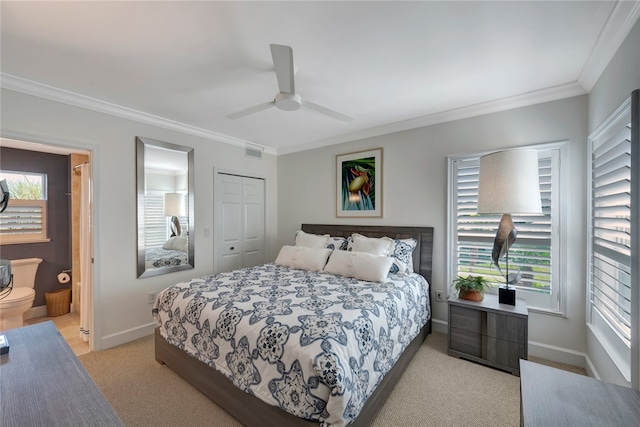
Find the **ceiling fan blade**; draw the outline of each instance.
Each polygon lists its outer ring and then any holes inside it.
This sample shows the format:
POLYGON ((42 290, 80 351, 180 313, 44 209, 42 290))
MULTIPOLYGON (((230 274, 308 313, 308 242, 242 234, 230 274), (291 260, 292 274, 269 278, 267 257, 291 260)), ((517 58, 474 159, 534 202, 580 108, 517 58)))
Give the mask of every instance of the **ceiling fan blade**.
POLYGON ((226 117, 233 120, 244 117, 251 114, 273 107, 275 107, 275 101, 264 103, 253 106, 239 111, 228 115, 226 117))
POLYGON ((270 44, 271 51, 280 92, 284 93, 295 94, 294 73, 293 55, 292 48, 284 45, 270 44))
POLYGON ((342 122, 347 123, 352 122, 353 118, 343 114, 327 108, 311 102, 303 100, 301 106, 306 109, 315 112, 338 120, 342 122))

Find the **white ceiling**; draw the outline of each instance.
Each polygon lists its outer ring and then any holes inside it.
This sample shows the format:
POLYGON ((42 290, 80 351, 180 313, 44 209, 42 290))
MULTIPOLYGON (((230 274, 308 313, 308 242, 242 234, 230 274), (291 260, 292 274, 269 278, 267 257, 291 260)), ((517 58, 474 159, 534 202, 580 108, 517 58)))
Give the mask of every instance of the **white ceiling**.
POLYGON ((177 2, 36 2, 1 1, 1 86, 154 123, 235 144, 252 143, 279 154, 401 130, 493 111, 587 93, 638 17, 638 2, 590 1, 543 1, 401 2, 397 1, 281 2, 177 2), (226 115, 273 99, 278 90, 270 52, 269 43, 292 45, 296 68, 296 92, 306 99, 355 118, 347 124, 303 110, 288 112, 272 108, 241 119, 229 120, 226 115))

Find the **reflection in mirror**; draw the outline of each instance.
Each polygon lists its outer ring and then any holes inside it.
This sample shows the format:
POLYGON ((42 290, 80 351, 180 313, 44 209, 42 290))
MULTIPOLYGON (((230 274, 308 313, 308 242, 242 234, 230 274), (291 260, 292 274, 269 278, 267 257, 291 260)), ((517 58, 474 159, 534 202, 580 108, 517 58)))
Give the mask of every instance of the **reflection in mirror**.
POLYGON ((137 137, 137 251, 138 255, 137 270, 138 277, 145 277, 194 268, 193 209, 193 149, 182 146, 146 138, 137 137))

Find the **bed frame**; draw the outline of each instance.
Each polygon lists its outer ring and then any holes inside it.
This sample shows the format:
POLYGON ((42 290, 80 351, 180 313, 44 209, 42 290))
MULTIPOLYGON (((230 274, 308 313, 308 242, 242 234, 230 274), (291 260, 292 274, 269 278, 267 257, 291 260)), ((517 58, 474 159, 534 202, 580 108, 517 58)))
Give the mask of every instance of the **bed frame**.
MULTIPOLYGON (((299 418, 242 391, 223 375, 206 364, 189 355, 177 347, 168 343, 160 334, 156 327, 155 336, 155 357, 157 362, 165 364, 246 426, 318 426, 317 422, 299 418)), ((369 237, 416 238, 417 245, 413 255, 414 261, 414 269, 429 281, 429 293, 431 302, 432 255, 433 249, 433 227, 360 226, 354 225, 328 225, 302 224, 302 230, 308 233, 347 237, 354 233, 359 233, 369 237)), ((384 377, 376 389, 365 403, 359 415, 348 427, 358 427, 370 425, 426 337, 431 331, 431 318, 417 336, 407 347, 394 366, 384 377)))

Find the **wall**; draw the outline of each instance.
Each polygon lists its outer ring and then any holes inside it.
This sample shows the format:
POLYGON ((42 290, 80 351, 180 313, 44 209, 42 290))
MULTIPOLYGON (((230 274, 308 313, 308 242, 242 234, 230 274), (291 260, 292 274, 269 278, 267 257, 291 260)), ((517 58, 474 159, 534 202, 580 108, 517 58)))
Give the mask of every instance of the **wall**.
MULTIPOLYGON (((349 223, 426 226, 434 226, 434 259, 433 288, 447 292, 449 286, 446 282, 447 186, 447 156, 479 152, 539 143, 568 140, 568 156, 562 159, 562 169, 567 173, 569 190, 563 206, 569 219, 566 230, 569 248, 581 248, 567 253, 568 276, 567 291, 568 307, 567 318, 539 313, 530 313, 529 327, 530 353, 580 364, 584 362, 584 353, 586 349, 585 314, 585 264, 584 260, 586 188, 585 177, 587 126, 587 97, 583 95, 562 100, 411 130, 278 157, 279 228, 279 245, 290 244, 301 223, 349 223), (335 218, 335 155, 383 146, 383 190, 384 210, 382 219, 355 219, 335 218)), ((435 327, 443 331, 447 317, 446 303, 433 302, 435 327)))
POLYGON ((71 242, 70 219, 69 180, 69 161, 68 156, 55 154, 43 153, 4 147, 0 147, 0 169, 14 171, 43 173, 47 175, 47 192, 48 196, 47 209, 47 232, 50 242, 4 245, 0 246, 0 257, 8 259, 30 258, 34 257, 44 259, 38 268, 35 283, 36 296, 32 307, 45 306, 45 293, 58 289, 69 288, 69 285, 60 285, 57 280, 57 275, 63 270, 71 269, 71 242))
POLYGON ((277 228, 277 158, 266 153, 261 160, 251 157, 245 157, 243 148, 83 109, 8 90, 2 89, 0 103, 2 114, 2 136, 12 138, 92 150, 94 205, 94 320, 94 349, 99 350, 150 334, 153 327, 148 293, 158 291, 181 280, 213 273, 213 235, 204 238, 204 229, 208 228, 215 233, 213 218, 213 168, 218 167, 260 175, 266 177, 266 236, 268 256, 273 260, 277 254, 276 242, 277 228), (191 147, 195 149, 195 269, 141 279, 136 279, 136 189, 135 136, 141 136, 191 147))
MULTIPOLYGON (((588 98, 589 104, 589 131, 592 132, 600 126, 624 101, 628 99, 632 91, 640 88, 640 20, 635 25, 602 74, 591 91, 588 98)), ((588 351, 594 374, 606 381, 626 385, 630 385, 613 362, 607 350, 596 337, 591 329, 587 329, 588 351)), ((634 214, 638 214, 638 204, 634 208, 634 214)), ((636 280, 635 285, 639 286, 636 280)))

